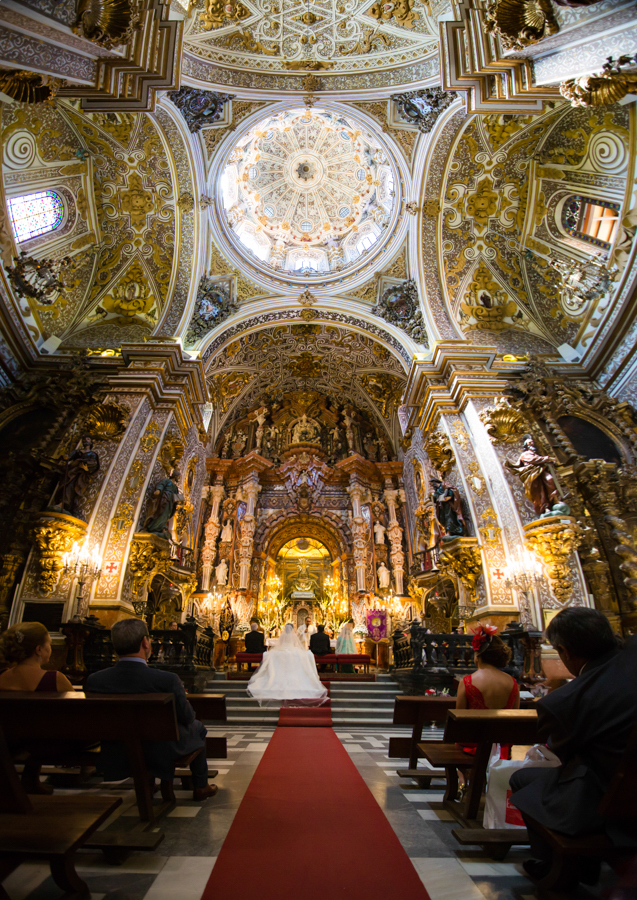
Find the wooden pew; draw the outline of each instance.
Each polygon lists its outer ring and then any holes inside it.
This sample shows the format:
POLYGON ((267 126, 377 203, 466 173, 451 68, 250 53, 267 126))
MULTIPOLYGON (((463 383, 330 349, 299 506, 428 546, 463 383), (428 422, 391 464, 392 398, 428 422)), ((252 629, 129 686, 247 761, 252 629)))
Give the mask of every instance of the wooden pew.
MULTIPOLYGON (((553 831, 532 820, 529 820, 535 830, 551 845, 553 853, 552 866, 549 874, 538 882, 541 887, 550 890, 568 889, 577 876, 577 857, 595 857, 608 862, 614 862, 626 857, 633 857, 636 853, 635 848, 621 849, 613 846, 606 833, 596 833, 573 837, 553 831)), ((636 724, 611 782, 599 805, 598 811, 604 818, 622 820, 631 824, 633 832, 637 831, 637 769, 634 764, 637 759, 637 724, 636 724)))
MULTIPOLYGON (((49 862, 53 879, 58 887, 69 895, 89 897, 89 888, 75 871, 75 853, 122 802, 122 798, 103 795, 28 796, 23 789, 11 758, 3 731, 0 726, 0 881, 25 861, 40 858, 49 862)), ((0 885, 0 895, 7 896, 0 885)))
POLYGON ((388 756, 392 758, 402 758, 409 757, 409 768, 396 770, 400 778, 410 778, 416 780, 420 788, 429 789, 432 777, 445 777, 445 769, 418 769, 418 759, 423 757, 418 745, 422 740, 422 732, 425 725, 434 722, 438 723, 446 721, 448 711, 455 707, 456 699, 452 697, 420 696, 399 695, 395 699, 393 725, 412 725, 412 738, 396 737, 390 738, 388 756))
POLYGON ((235 659, 236 657, 237 672, 241 672, 244 662, 248 667, 253 664, 257 664, 257 666, 261 664, 264 653, 251 653, 244 651, 237 651, 235 659))
POLYGON ((149 776, 143 753, 142 741, 151 740, 178 740, 179 736, 173 694, 109 695, 86 696, 79 692, 54 694, 29 692, 2 692, 0 696, 0 726, 13 742, 46 742, 51 740, 90 742, 106 740, 122 741, 125 745, 134 785, 139 814, 144 830, 129 834, 116 832, 102 832, 85 842, 85 846, 106 850, 113 848, 113 858, 122 850, 154 850, 163 839, 163 832, 151 830, 158 817, 173 807, 172 802, 154 806, 149 776))
MULTIPOLYGON (((187 698, 193 707, 197 718, 203 722, 209 721, 222 722, 227 722, 226 698, 225 694, 188 694, 187 698)), ((207 736, 206 741, 206 759, 227 759, 227 741, 226 737, 207 736)), ((210 778, 219 773, 211 771, 210 778)))
POLYGON ((506 710, 454 710, 449 711, 443 742, 439 744, 431 743, 418 745, 425 757, 433 766, 444 766, 447 776, 447 786, 443 806, 465 827, 451 831, 461 844, 481 845, 497 858, 502 858, 513 844, 528 844, 526 829, 483 829, 477 817, 485 784, 487 768, 493 743, 531 745, 537 740, 537 713, 535 709, 506 710), (458 781, 457 769, 463 770, 467 781, 467 789, 463 800, 457 800, 458 781), (477 744, 475 757, 466 753, 454 744, 477 744))

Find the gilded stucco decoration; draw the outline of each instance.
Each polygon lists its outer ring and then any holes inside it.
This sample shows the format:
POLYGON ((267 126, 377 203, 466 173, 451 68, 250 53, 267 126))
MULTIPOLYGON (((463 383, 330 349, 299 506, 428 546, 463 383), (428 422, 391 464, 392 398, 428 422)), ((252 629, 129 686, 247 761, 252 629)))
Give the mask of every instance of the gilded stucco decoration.
POLYGON ((170 98, 180 111, 184 118, 191 133, 197 133, 204 127, 209 126, 221 120, 224 114, 224 105, 233 99, 233 95, 210 91, 206 91, 184 86, 178 91, 168 93, 170 98))
POLYGON ((39 104, 55 99, 60 83, 59 79, 47 75, 21 70, 5 70, 0 73, 0 91, 19 103, 30 104, 39 104))
POLYGON ((268 404, 279 403, 286 394, 308 388, 326 395, 341 405, 349 403, 362 410, 381 427, 388 428, 387 419, 393 415, 405 384, 404 370, 398 359, 372 338, 342 327, 312 322, 305 323, 298 321, 240 335, 209 359, 207 376, 216 409, 214 416, 218 428, 226 421, 237 418, 263 396, 268 404))
POLYGON ((239 308, 239 304, 231 295, 228 285, 204 275, 200 282, 195 303, 195 308, 184 339, 186 346, 193 346, 210 331, 223 322, 239 308))
POLYGON ((456 91, 445 91, 439 88, 426 88, 392 95, 391 100, 396 103, 399 116, 406 122, 414 126, 422 133, 429 133, 432 129, 440 115, 459 97, 456 91))
POLYGON ((575 107, 593 107, 606 106, 619 102, 628 94, 637 93, 637 74, 633 71, 623 71, 624 66, 631 67, 635 65, 635 56, 622 56, 615 60, 609 58, 603 66, 600 75, 587 75, 572 79, 568 79, 560 85, 560 93, 575 107))
POLYGON ((563 309, 558 275, 551 263, 551 254, 571 255, 578 242, 568 236, 558 223, 562 203, 572 194, 599 196, 623 197, 625 189, 627 118, 622 106, 606 110, 581 110, 559 104, 538 115, 480 115, 468 122, 456 140, 444 190, 442 214, 437 219, 443 287, 455 320, 474 342, 494 345, 507 354, 522 355, 530 351, 554 354, 558 345, 587 346, 600 322, 599 312, 607 308, 614 284, 576 309, 563 309))
POLYGON ((37 587, 44 593, 49 593, 54 590, 60 576, 63 564, 62 560, 63 554, 71 550, 75 542, 82 542, 86 535, 87 524, 72 516, 61 513, 47 512, 40 516, 34 530, 34 534, 39 573, 37 579, 37 587))
POLYGON ((581 531, 575 518, 564 516, 552 516, 524 526, 525 538, 527 545, 538 554, 544 563, 552 592, 560 604, 566 604, 570 599, 573 592, 573 581, 568 559, 581 543, 581 531))
POLYGON ((492 442, 515 443, 519 441, 522 435, 528 431, 529 426, 519 409, 512 407, 506 397, 496 397, 492 405, 486 406, 480 411, 479 416, 492 442))
POLYGON ((528 45, 536 43, 559 30, 550 0, 489 0, 486 11, 485 32, 499 36, 503 48, 507 50, 521 50, 528 45))
POLYGON ((427 440, 424 446, 425 451, 429 457, 433 466, 436 470, 443 478, 447 476, 456 463, 454 452, 448 437, 444 432, 434 432, 427 440))
MULTIPOLYGON (((428 14, 428 6, 420 0, 400 0, 394 3, 370 2, 366 0, 348 0, 344 3, 333 0, 316 0, 310 10, 302 0, 280 0, 275 5, 268 0, 252 0, 247 6, 235 0, 222 3, 217 0, 198 0, 186 27, 185 50, 188 56, 202 62, 209 61, 227 72, 228 85, 237 79, 232 69, 280 76, 282 88, 288 73, 352 74, 356 73, 379 74, 384 70, 407 68, 435 51, 438 38, 435 22, 428 14)), ((414 73, 393 83, 405 84, 417 80, 414 73)))
POLYGON ((372 308, 372 312, 389 323, 401 329, 417 343, 428 347, 428 337, 420 306, 417 284, 412 278, 402 283, 390 286, 383 293, 378 304, 372 308))
POLYGON ((134 32, 140 30, 139 19, 139 12, 135 0, 78 0, 77 7, 77 18, 73 28, 76 33, 107 50, 122 46, 130 43, 134 32))

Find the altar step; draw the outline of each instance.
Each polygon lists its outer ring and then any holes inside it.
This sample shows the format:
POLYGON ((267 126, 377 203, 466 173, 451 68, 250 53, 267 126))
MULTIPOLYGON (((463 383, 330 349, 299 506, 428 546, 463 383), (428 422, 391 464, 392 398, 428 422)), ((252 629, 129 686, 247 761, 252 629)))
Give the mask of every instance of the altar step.
MULTIPOLYGON (((376 682, 331 682, 331 697, 332 719, 335 727, 372 726, 386 727, 392 724, 394 700, 398 690, 397 686, 388 676, 378 675, 376 682)), ((235 725, 269 725, 276 726, 278 719, 278 710, 259 706, 257 701, 246 694, 246 683, 226 679, 225 673, 218 673, 206 684, 206 691, 225 694, 228 723, 235 725)))

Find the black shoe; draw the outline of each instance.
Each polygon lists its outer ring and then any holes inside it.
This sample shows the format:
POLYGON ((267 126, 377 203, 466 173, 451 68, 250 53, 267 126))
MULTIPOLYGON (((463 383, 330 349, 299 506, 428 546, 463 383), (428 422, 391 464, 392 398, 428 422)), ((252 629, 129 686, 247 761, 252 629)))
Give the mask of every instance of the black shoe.
POLYGON ((551 864, 543 860, 530 859, 523 862, 523 867, 528 876, 534 881, 538 881, 545 877, 549 872, 551 868, 551 864))

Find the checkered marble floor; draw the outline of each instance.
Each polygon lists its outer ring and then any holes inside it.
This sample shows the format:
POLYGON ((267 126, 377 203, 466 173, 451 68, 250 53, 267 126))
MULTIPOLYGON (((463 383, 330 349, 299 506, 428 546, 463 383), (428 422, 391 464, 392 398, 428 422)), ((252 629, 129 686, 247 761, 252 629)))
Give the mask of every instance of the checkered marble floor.
MULTIPOLYGON (((166 837, 154 853, 134 853, 119 867, 106 864, 100 852, 79 851, 77 870, 89 885, 93 900, 199 900, 240 802, 273 733, 273 728, 208 728, 212 735, 227 737, 228 760, 209 760, 210 767, 219 770, 214 782, 220 787, 216 796, 200 804, 193 802, 191 792, 176 790, 177 806, 158 823, 166 837)), ((421 790, 396 776, 396 769, 407 762, 387 758, 389 736, 409 735, 406 729, 373 730, 362 728, 336 732, 391 824, 427 888, 432 900, 541 900, 530 881, 524 876, 521 864, 528 854, 524 849, 512 849, 503 863, 487 859, 480 849, 461 848, 450 833, 453 824, 447 812, 431 807, 443 798, 444 782, 433 782, 430 790, 421 790)), ((31 863, 21 866, 2 884, 12 900, 62 900, 51 878, 47 864, 31 863)), ((131 783, 107 786, 124 801, 102 829, 114 830, 138 827, 131 783)), ((612 873, 605 869, 600 886, 569 895, 572 900, 600 899, 602 890, 612 884, 612 873)), ((425 740, 441 736, 441 731, 433 729, 424 735, 425 740)), ((105 787, 95 783, 88 789, 102 792, 105 787)), ((557 899, 560 895, 543 895, 557 899)))

